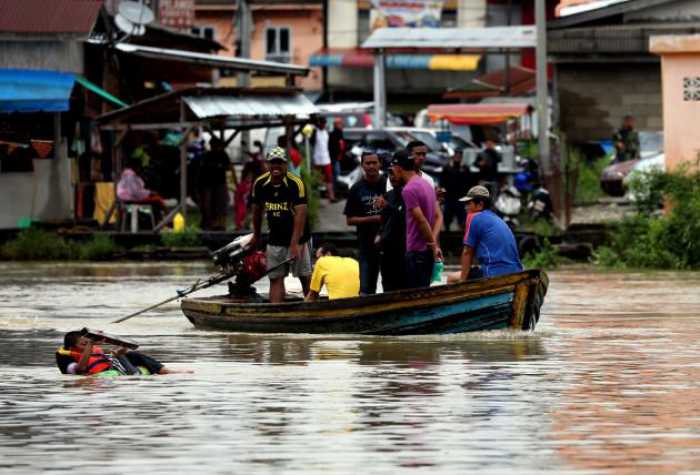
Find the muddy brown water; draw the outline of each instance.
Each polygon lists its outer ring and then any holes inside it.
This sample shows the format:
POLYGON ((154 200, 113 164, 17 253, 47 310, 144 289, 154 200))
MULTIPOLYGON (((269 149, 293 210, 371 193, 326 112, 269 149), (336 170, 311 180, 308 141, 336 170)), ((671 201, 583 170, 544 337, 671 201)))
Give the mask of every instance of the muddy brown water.
POLYGON ((540 325, 534 333, 479 333, 445 337, 384 337, 228 334, 195 330, 173 304, 115 326, 110 321, 163 299, 212 270, 204 264, 1 264, 0 282, 0 473, 31 474, 42 472, 101 473, 400 473, 564 473, 667 474, 700 472, 700 273, 617 274, 575 269, 554 272, 540 325), (84 325, 135 338, 147 352, 174 368, 194 370, 194 374, 104 379, 63 376, 55 368, 53 354, 64 332, 84 325))

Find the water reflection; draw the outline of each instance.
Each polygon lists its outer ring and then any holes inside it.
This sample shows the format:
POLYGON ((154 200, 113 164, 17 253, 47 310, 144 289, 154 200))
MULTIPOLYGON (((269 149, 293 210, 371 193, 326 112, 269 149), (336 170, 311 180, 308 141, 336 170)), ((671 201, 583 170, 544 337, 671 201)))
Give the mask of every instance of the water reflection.
POLYGON ((548 471, 559 473, 684 473, 700 468, 698 350, 694 336, 700 329, 700 276, 696 274, 599 274, 564 271, 552 275, 552 284, 540 326, 535 334, 498 332, 445 337, 385 337, 230 334, 195 330, 174 305, 116 326, 108 322, 170 295, 207 272, 207 265, 134 264, 9 266, 0 281, 0 472, 33 474, 44 471, 80 473, 167 473, 177 472, 252 473, 289 472, 308 473, 394 473, 406 467, 442 472, 518 473, 548 471), (87 325, 136 339, 144 351, 173 366, 195 370, 193 375, 104 379, 75 378, 58 374, 52 356, 65 331, 87 325))

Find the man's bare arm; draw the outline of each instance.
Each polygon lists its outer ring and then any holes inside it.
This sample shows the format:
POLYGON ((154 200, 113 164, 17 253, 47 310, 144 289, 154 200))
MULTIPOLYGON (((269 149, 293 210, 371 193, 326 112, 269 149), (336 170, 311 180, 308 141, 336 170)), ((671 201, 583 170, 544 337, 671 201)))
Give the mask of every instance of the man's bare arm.
POLYGON ((460 280, 465 281, 467 280, 471 266, 473 261, 474 253, 474 248, 465 245, 462 252, 461 261, 461 269, 460 280))

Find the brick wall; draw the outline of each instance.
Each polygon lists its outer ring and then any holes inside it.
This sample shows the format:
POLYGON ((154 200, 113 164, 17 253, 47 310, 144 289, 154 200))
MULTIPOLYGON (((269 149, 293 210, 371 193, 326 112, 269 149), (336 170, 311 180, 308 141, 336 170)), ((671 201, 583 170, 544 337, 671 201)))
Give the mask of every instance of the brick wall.
POLYGON ((662 130, 661 72, 659 63, 631 63, 629 64, 556 64, 556 83, 559 106, 559 128, 566 133, 570 142, 577 143, 593 140, 609 139, 614 130, 619 127, 625 114, 632 114, 636 119, 636 129, 641 130, 662 130))

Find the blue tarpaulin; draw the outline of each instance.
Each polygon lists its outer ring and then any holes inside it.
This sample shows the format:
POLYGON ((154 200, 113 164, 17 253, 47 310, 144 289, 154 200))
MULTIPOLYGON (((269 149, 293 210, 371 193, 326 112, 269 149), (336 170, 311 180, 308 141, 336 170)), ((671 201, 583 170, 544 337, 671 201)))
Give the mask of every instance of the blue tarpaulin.
POLYGON ((51 71, 35 70, 0 69, 0 113, 6 113, 19 112, 23 113, 38 112, 61 112, 69 110, 69 100, 76 78, 74 74, 51 71))

